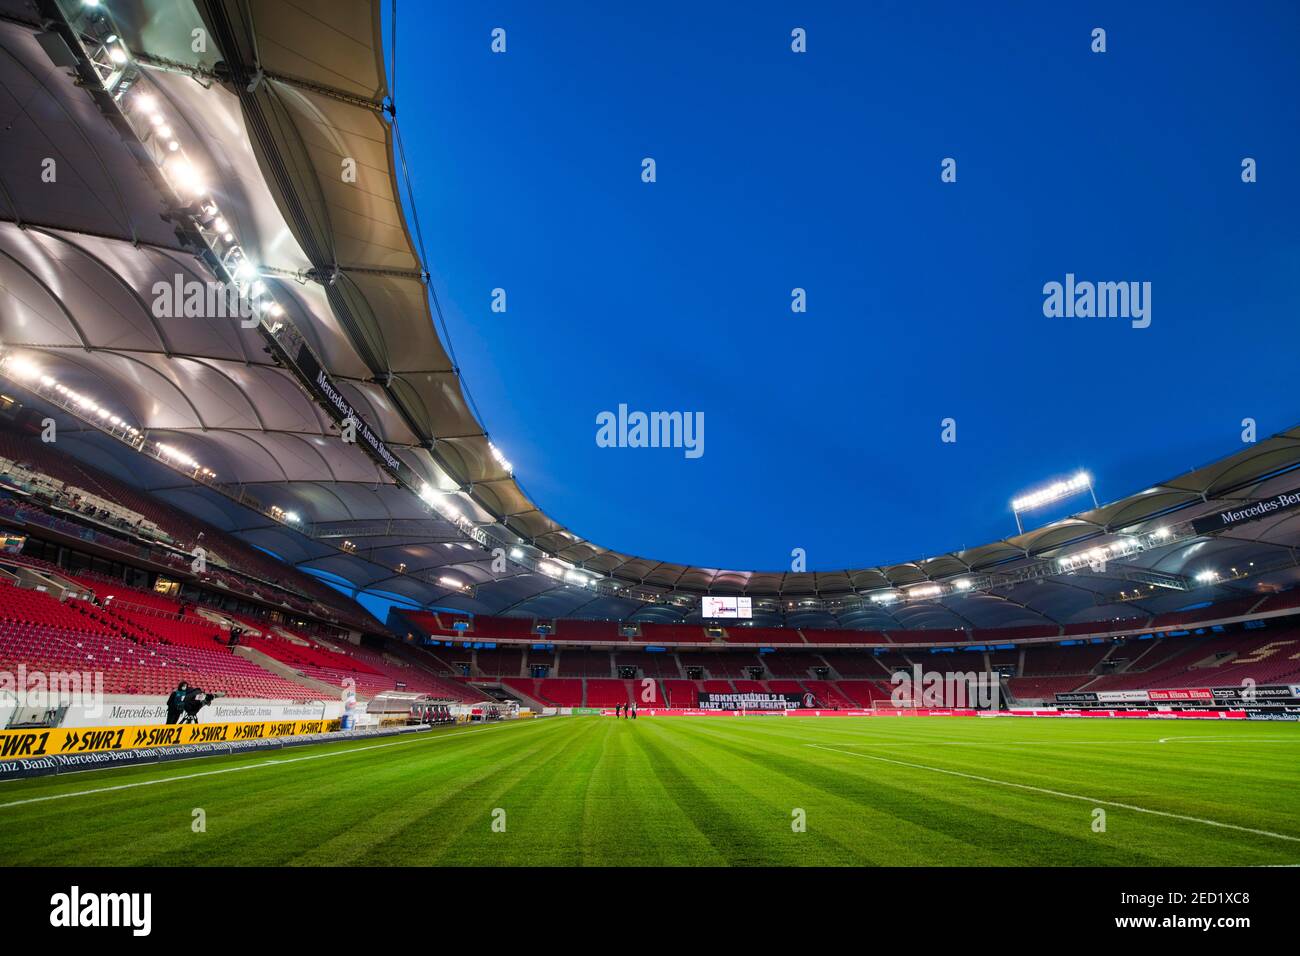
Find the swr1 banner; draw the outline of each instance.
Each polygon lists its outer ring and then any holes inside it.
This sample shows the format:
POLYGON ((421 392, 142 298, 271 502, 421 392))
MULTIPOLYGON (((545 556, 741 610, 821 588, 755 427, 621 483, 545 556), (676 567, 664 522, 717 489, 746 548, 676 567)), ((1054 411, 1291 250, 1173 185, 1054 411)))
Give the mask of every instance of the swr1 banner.
POLYGON ((309 721, 282 721, 83 728, 41 728, 0 731, 0 759, 26 759, 62 754, 103 752, 209 743, 229 742, 322 733, 337 730, 340 721, 313 720, 309 721))

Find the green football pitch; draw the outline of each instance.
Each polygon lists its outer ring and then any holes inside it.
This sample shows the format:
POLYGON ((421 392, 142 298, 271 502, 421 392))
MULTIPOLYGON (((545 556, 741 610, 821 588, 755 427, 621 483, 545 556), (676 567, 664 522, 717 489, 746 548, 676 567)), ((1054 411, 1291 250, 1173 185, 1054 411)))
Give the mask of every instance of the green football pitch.
POLYGON ((635 721, 579 716, 443 729, 406 737, 361 740, 236 756, 0 783, 0 865, 180 864, 351 865, 1239 865, 1300 863, 1300 725, 1262 722, 928 718, 644 717, 635 721))

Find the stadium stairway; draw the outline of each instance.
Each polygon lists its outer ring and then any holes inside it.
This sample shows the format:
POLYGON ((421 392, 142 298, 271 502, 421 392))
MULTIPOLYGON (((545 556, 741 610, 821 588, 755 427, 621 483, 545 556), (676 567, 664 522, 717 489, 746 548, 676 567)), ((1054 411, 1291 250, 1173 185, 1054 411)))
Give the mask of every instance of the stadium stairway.
POLYGON ((57 569, 53 570, 21 564, 11 564, 9 568, 14 582, 20 587, 44 591, 60 598, 64 594, 83 594, 87 589, 71 579, 59 573, 57 569))
POLYGON ((322 695, 332 699, 337 699, 341 691, 341 687, 308 676, 252 647, 242 644, 233 648, 233 653, 282 678, 287 681, 318 690, 322 695))
POLYGON ((519 699, 520 703, 539 712, 550 706, 555 705, 547 703, 530 691, 534 691, 534 680, 527 678, 505 678, 500 682, 503 689, 509 694, 519 699))
MULTIPOLYGON (((1168 638, 1157 638, 1146 642, 1140 653, 1123 667, 1112 672, 1095 675, 1075 690, 1125 689, 1130 682, 1135 687, 1144 682, 1140 675, 1161 671, 1172 662, 1189 654, 1204 643, 1203 638, 1188 638, 1181 644, 1168 638), (1129 680, 1121 679, 1129 674, 1129 680)), ((1108 659, 1119 650, 1118 646, 1106 655, 1108 659)))

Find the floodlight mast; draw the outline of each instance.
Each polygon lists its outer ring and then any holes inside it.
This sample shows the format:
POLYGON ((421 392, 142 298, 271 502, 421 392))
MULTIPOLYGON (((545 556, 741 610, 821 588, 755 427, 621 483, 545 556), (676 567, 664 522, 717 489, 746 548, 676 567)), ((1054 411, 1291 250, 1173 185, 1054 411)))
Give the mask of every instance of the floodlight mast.
POLYGON ((1080 471, 1068 479, 1058 481, 1013 499, 1011 503, 1019 534, 1023 534, 1024 530, 1020 515, 1024 512, 1035 510, 1049 504, 1080 493, 1086 489, 1090 494, 1095 508, 1099 506, 1091 476, 1087 471, 1080 471))

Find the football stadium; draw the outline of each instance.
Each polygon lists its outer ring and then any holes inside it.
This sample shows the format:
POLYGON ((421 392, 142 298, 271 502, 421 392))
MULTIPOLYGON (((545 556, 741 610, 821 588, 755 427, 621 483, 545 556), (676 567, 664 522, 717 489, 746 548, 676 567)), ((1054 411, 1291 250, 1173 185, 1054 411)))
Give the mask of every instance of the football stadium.
MULTIPOLYGON (((800 9, 626 11, 590 4, 480 10, 366 0, 0 0, 0 864, 15 867, 548 867, 1265 868, 1300 866, 1300 415, 1295 397, 1297 66, 1300 17, 1284 3, 1227 27, 1221 9, 1145 10, 800 9), (1023 122, 1043 96, 1116 126, 1092 142, 1023 122), (840 122, 851 100, 873 118, 840 122)), ((51 925, 98 926, 73 887, 51 925)))

